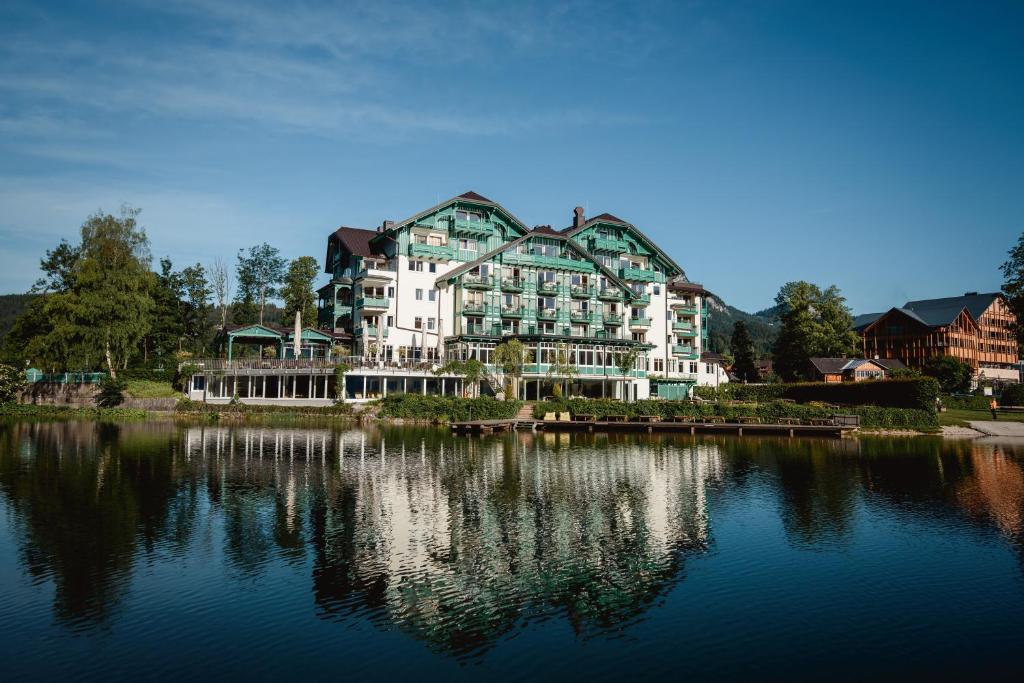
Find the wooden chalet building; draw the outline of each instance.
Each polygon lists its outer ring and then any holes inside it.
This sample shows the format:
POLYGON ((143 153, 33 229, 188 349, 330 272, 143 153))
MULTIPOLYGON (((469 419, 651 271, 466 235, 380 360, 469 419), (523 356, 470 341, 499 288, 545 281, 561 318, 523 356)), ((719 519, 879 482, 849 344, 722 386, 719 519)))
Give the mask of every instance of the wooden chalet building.
POLYGON ((987 293, 967 292, 964 296, 912 301, 883 313, 861 315, 854 320, 854 328, 861 337, 864 358, 898 359, 911 368, 920 369, 929 358, 950 356, 966 362, 974 369, 976 379, 987 379, 1000 383, 1014 383, 1019 381, 1019 353, 1015 334, 1016 319, 1003 295, 999 292, 987 293))

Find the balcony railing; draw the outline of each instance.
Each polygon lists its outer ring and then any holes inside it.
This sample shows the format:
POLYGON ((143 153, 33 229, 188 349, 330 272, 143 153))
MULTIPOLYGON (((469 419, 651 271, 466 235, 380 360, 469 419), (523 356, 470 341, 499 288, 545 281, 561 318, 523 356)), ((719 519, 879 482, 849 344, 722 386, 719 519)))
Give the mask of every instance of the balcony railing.
POLYGON ((620 325, 623 323, 624 317, 622 314, 614 313, 604 313, 604 324, 609 325, 620 325))
POLYGON ((673 331, 678 335, 684 337, 696 337, 696 330, 692 326, 688 329, 677 329, 673 325, 673 331))
POLYGON ((692 322, 686 321, 675 320, 672 324, 673 331, 689 332, 694 330, 694 326, 692 322))
POLYGON ((546 308, 542 309, 538 309, 536 313, 536 318, 543 320, 553 320, 557 319, 558 315, 558 310, 554 308, 546 308))
POLYGON ((365 278, 391 280, 394 279, 397 268, 393 265, 382 262, 366 262, 358 273, 357 278, 365 278))
POLYGON ((651 299, 650 295, 646 293, 641 293, 639 294, 634 294, 634 298, 632 300, 633 303, 640 305, 647 305, 650 303, 651 299))
POLYGON ((500 313, 501 317, 509 317, 522 318, 525 313, 525 308, 521 306, 502 306, 500 313))
POLYGON ((584 310, 572 310, 570 313, 570 317, 572 321, 577 322, 584 322, 590 320, 590 311, 584 310))
POLYGON ((618 301, 623 298, 623 294, 621 290, 614 288, 603 288, 598 293, 598 299, 618 301))
POLYGON ((618 253, 622 253, 628 251, 628 245, 626 241, 615 238, 601 237, 594 237, 591 241, 591 251, 609 251, 618 253))
POLYGON ((630 327, 649 327, 651 324, 651 319, 647 317, 630 317, 630 327))
POLYGON ((356 299, 356 305, 358 308, 369 309, 387 309, 389 306, 389 299, 386 297, 377 297, 363 296, 356 299))
POLYGON ((523 281, 518 278, 513 278, 503 277, 501 280, 501 290, 509 292, 523 292, 523 281))
POLYGON ((462 307, 462 314, 479 315, 483 315, 485 311, 485 302, 478 302, 470 301, 468 302, 463 302, 462 307))
POLYGON ((669 305, 676 313, 684 315, 697 315, 697 309, 692 303, 674 302, 669 305))
POLYGON ((659 282, 663 276, 655 271, 646 269, 629 267, 621 269, 621 277, 626 280, 649 282, 659 282))
POLYGON ((491 224, 479 221, 473 221, 462 219, 456 219, 451 232, 463 234, 488 235, 493 234, 493 228, 491 224))
POLYGON ((593 288, 587 285, 577 284, 570 285, 570 293, 573 298, 590 298, 594 292, 593 288))
POLYGON ((447 244, 443 245, 437 245, 421 243, 410 243, 408 252, 411 257, 429 258, 448 259, 452 258, 452 246, 447 244))
POLYGON ((671 346, 673 355, 689 355, 693 354, 693 347, 688 345, 675 344, 671 346))
POLYGON ((462 283, 464 287, 476 289, 492 289, 492 282, 490 277, 481 275, 471 274, 466 274, 462 276, 462 283))
MULTIPOLYGON (((358 339, 362 339, 364 332, 364 328, 366 331, 366 336, 372 341, 378 337, 378 327, 372 325, 370 326, 359 327, 355 329, 355 337, 358 339)), ((386 338, 388 337, 388 327, 384 327, 380 329, 381 337, 386 338)))
POLYGON ((557 282, 553 281, 542 281, 538 283, 537 288, 538 292, 542 293, 553 294, 557 293, 558 289, 557 282))

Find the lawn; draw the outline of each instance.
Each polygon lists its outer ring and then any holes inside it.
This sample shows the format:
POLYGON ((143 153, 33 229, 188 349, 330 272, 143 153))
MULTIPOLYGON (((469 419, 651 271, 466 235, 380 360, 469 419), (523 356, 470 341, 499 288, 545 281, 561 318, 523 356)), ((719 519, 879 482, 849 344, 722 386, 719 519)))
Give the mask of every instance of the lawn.
POLYGON ((135 398, 178 398, 181 394, 174 389, 169 382, 163 382, 148 380, 135 379, 127 381, 126 393, 135 398))
MULTIPOLYGON (((940 425, 961 426, 967 426, 967 421, 989 421, 993 419, 989 410, 949 409, 944 412, 939 413, 939 419, 940 425)), ((998 419, 1009 421, 1024 421, 1024 413, 1006 413, 1000 412, 998 419)))

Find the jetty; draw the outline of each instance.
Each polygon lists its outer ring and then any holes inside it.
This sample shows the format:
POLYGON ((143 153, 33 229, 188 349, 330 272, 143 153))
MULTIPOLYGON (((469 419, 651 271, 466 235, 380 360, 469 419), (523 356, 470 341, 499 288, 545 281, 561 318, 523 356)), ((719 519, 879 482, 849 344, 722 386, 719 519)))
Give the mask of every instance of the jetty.
POLYGON ((732 422, 710 420, 704 421, 648 419, 632 420, 607 419, 539 420, 520 417, 505 419, 475 420, 450 423, 452 432, 463 434, 485 434, 521 430, 556 432, 649 433, 695 434, 727 434, 739 436, 785 436, 789 437, 806 436, 840 438, 858 428, 860 423, 855 416, 837 416, 828 420, 818 420, 813 423, 766 423, 749 420, 732 422))

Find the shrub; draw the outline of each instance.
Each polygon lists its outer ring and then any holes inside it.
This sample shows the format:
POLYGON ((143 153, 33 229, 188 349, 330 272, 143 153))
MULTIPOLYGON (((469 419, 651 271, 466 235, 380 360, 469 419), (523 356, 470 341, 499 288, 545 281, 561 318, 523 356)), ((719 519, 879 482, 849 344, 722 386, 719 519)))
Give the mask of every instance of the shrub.
POLYGON ((121 378, 115 378, 107 376, 99 383, 99 391, 96 399, 97 405, 103 408, 113 408, 121 404, 124 400, 124 392, 127 387, 127 383, 125 379, 121 378))
MULTIPOLYGON (((599 420, 608 415, 625 415, 630 418, 642 415, 660 415, 664 420, 677 415, 696 417, 720 416, 728 420, 740 417, 758 417, 767 422, 782 418, 795 418, 803 420, 832 417, 838 410, 823 405, 797 404, 780 401, 752 403, 697 403, 686 401, 667 401, 643 400, 627 403, 610 399, 571 399, 567 401, 550 401, 537 403, 534 407, 534 417, 541 420, 546 413, 555 413, 568 410, 569 414, 589 414, 597 416, 599 420)), ((890 428, 932 430, 938 428, 938 420, 934 411, 900 408, 869 406, 855 406, 842 409, 842 413, 859 415, 863 428, 890 428)))
POLYGON ((24 383, 24 379, 21 373, 12 366, 4 364, 0 364, 0 405, 16 402, 21 388, 24 383))
POLYGON ((717 391, 712 387, 696 387, 694 391, 696 396, 709 400, 730 400, 764 402, 785 398, 802 403, 816 401, 847 405, 872 405, 885 407, 908 408, 934 411, 936 399, 939 393, 939 384, 935 379, 928 377, 912 377, 912 378, 854 382, 832 383, 817 382, 813 383, 770 384, 748 385, 730 383, 720 386, 717 391))
MULTIPOLYGON (((1004 386, 1000 399, 1000 404, 1010 406, 1024 406, 1024 385, 1018 384, 1013 385, 1004 386)), ((988 409, 989 405, 986 401, 991 400, 984 396, 986 402, 983 409, 988 409)))
POLYGON ((383 417, 426 420, 437 422, 494 419, 509 419, 515 417, 521 405, 520 401, 501 401, 491 397, 482 397, 470 399, 444 396, 425 396, 417 394, 392 394, 379 401, 380 409, 379 414, 383 417))
POLYGON ((943 406, 949 409, 984 410, 989 410, 990 397, 975 395, 942 395, 941 399, 943 406))
POLYGON ((973 370, 970 365, 956 358, 947 356, 926 359, 923 369, 923 374, 936 378, 939 382, 943 392, 950 393, 966 392, 969 387, 973 370))
POLYGON ((127 380, 145 380, 159 382, 173 383, 176 379, 177 374, 177 369, 173 369, 133 368, 119 371, 119 378, 127 380))

